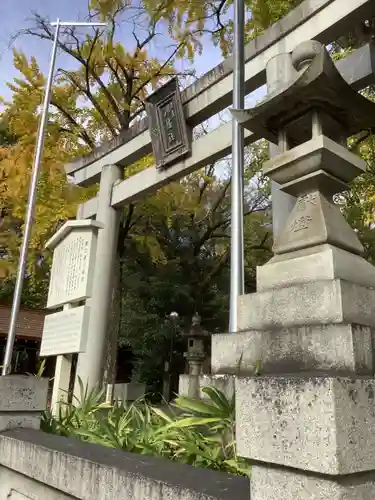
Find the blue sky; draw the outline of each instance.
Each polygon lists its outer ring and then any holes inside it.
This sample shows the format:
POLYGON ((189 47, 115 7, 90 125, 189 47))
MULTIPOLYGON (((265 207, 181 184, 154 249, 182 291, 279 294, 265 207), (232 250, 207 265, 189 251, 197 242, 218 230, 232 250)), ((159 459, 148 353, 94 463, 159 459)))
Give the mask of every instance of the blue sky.
MULTIPOLYGON (((82 20, 87 12, 87 0, 0 0, 0 95, 8 99, 11 94, 5 83, 18 75, 13 66, 12 53, 9 43, 13 36, 20 30, 31 25, 27 20, 32 16, 32 12, 35 11, 54 20, 58 17, 64 21, 75 20, 82 20)), ((34 55, 43 71, 47 72, 51 47, 51 43, 47 41, 41 41, 36 38, 28 36, 24 36, 17 39, 12 46, 24 52, 29 56, 34 55)), ((222 59, 220 51, 212 46, 209 40, 207 40, 202 56, 197 55, 194 66, 198 76, 204 73, 219 63, 222 59)), ((120 38, 125 47, 133 42, 130 27, 128 34, 125 27, 120 34, 120 38)), ((71 63, 68 56, 59 53, 57 67, 71 68, 71 63)), ((163 49, 162 42, 158 41, 153 48, 156 56, 163 49)))

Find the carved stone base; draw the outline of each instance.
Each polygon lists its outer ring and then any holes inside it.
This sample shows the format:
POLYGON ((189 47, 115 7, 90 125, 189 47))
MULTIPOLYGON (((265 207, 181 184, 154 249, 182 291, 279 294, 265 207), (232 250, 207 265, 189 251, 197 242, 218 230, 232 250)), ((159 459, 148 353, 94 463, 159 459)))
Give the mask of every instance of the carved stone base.
POLYGON ((321 193, 316 191, 298 197, 296 204, 288 218, 286 226, 276 238, 273 248, 274 254, 282 254, 327 243, 357 254, 363 253, 363 248, 356 234, 351 228, 341 213, 339 208, 321 193))
POLYGON ((238 325, 240 331, 253 330, 264 330, 290 326, 317 325, 324 324, 353 323, 371 326, 375 326, 375 289, 363 287, 342 280, 336 279, 330 281, 324 280, 291 286, 279 289, 240 296, 238 307, 238 325))
POLYGON ((10 375, 0 377, 0 432, 10 429, 21 428, 39 429, 41 416, 47 405, 48 380, 30 376, 10 375))
POLYGON ((375 287, 375 267, 360 256, 330 245, 322 245, 316 247, 276 256, 265 265, 257 267, 257 290, 258 292, 311 282, 315 280, 326 280, 339 279, 347 281, 357 285, 368 287, 375 287))
POLYGON ((265 331, 251 331, 234 334, 221 334, 212 336, 212 372, 216 374, 228 374, 244 376, 254 375, 255 368, 259 366, 262 375, 302 372, 330 373, 338 375, 347 375, 351 374, 372 375, 374 371, 373 335, 371 327, 351 324, 331 324, 281 328, 265 331))

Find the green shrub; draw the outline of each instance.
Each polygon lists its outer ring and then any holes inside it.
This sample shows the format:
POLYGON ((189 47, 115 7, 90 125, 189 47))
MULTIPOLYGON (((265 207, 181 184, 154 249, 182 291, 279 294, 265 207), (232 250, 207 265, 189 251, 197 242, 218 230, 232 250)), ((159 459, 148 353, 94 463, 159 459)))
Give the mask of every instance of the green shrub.
POLYGON ((248 462, 236 455, 235 433, 235 412, 234 399, 230 400, 218 389, 211 387, 203 389, 208 400, 203 401, 179 396, 165 411, 149 405, 143 398, 128 406, 103 404, 104 392, 95 390, 91 391, 84 390, 81 383, 81 398, 75 400, 74 404, 60 404, 58 417, 54 417, 48 410, 42 417, 42 429, 47 432, 74 437, 83 441, 135 453, 162 457, 198 467, 208 468, 243 475, 249 475, 250 469, 248 462))

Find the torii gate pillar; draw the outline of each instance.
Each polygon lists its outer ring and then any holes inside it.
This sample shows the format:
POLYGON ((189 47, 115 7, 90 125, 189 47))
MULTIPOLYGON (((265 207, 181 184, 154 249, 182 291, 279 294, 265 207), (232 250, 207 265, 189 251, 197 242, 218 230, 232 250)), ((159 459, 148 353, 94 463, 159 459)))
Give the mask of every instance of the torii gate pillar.
POLYGON ((114 184, 122 179, 123 169, 116 165, 106 165, 101 171, 100 186, 98 197, 98 208, 96 220, 103 224, 103 229, 99 232, 97 246, 96 263, 94 275, 92 298, 88 303, 90 307, 90 317, 86 348, 85 352, 80 354, 78 360, 74 393, 80 397, 79 390, 78 377, 82 380, 84 387, 88 386, 88 390, 101 386, 103 376, 106 352, 106 341, 110 324, 112 308, 116 254, 121 216, 121 209, 117 209, 111 206, 112 191, 114 184))

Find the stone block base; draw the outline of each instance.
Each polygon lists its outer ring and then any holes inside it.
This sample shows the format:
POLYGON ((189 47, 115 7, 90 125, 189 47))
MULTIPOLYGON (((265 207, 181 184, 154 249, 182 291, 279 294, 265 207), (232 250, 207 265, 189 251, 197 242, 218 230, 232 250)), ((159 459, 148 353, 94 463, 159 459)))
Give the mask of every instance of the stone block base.
POLYGON ((264 462, 329 475, 343 475, 375 470, 375 379, 361 378, 354 379, 339 377, 271 377, 236 379, 236 399, 237 447, 239 455, 259 462, 264 462))
POLYGON ((0 432, 10 429, 19 428, 27 428, 38 429, 40 426, 40 415, 46 408, 48 388, 48 380, 30 376, 9 375, 0 377, 0 432))
POLYGON ((280 327, 298 326, 319 324, 354 323, 370 326, 375 326, 375 289, 360 286, 338 279, 329 281, 325 280, 291 286, 284 288, 244 295, 239 298, 238 309, 238 326, 240 331, 253 330, 262 330, 280 327))
POLYGON ((40 428, 41 412, 27 412, 29 413, 15 412, 17 413, 6 414, 0 413, 0 432, 12 429, 24 428, 37 430, 40 428))
POLYGON ((131 382, 129 383, 119 384, 115 384, 113 388, 113 397, 115 401, 129 402, 136 401, 136 400, 144 397, 146 392, 146 385, 142 383, 131 382))
POLYGON ((235 380, 233 376, 229 375, 202 375, 198 377, 190 375, 180 375, 179 380, 179 396, 192 397, 199 397, 200 399, 204 399, 208 397, 201 391, 205 387, 214 387, 223 392, 229 400, 232 398, 235 390, 235 380))
POLYGON ((283 469, 270 468, 266 466, 254 465, 252 469, 251 481, 250 486, 251 492, 250 496, 251 500, 374 500, 375 496, 375 472, 351 476, 346 476, 342 478, 338 477, 307 475, 292 469, 283 468, 283 469))
POLYGON ((280 328, 264 331, 251 331, 234 334, 217 334, 212 336, 212 372, 216 374, 230 374, 242 376, 252 376, 256 366, 260 365, 261 375, 304 372, 314 372, 331 373, 337 375, 359 374, 372 376, 374 363, 373 346, 373 335, 370 327, 358 325, 337 324, 280 328))
POLYGON ((314 281, 340 279, 362 286, 369 287, 375 286, 375 267, 360 256, 334 246, 326 244, 316 247, 276 256, 274 257, 266 264, 257 268, 257 292, 281 288, 304 283, 309 283, 314 281))

